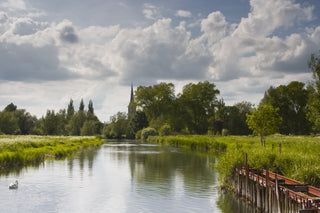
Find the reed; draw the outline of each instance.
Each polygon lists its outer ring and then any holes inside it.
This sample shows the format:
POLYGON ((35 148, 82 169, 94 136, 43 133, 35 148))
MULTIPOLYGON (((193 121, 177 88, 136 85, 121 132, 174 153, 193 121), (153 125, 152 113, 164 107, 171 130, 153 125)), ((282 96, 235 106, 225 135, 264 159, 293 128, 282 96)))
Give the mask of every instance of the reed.
POLYGON ((151 137, 148 141, 171 145, 204 151, 212 151, 219 152, 218 156, 218 161, 215 165, 219 174, 220 183, 223 184, 233 175, 234 168, 239 168, 244 167, 246 153, 248 157, 248 163, 251 168, 258 169, 265 169, 305 183, 307 183, 320 188, 320 137, 314 136, 285 136, 276 134, 266 137, 266 147, 261 146, 259 137, 247 136, 232 136, 224 137, 202 136, 183 136, 161 137, 151 137))
POLYGON ((5 136, 1 135, 0 138, 0 171, 7 170, 17 167, 21 167, 26 165, 37 164, 41 163, 47 158, 62 158, 73 154, 79 150, 86 147, 91 146, 99 146, 104 142, 98 138, 92 137, 76 137, 54 136, 5 136))

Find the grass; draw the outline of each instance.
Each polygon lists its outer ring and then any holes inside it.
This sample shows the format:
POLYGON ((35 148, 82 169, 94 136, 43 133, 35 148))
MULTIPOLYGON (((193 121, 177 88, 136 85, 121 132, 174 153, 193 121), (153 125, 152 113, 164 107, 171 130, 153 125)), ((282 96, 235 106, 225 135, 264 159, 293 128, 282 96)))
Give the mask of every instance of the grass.
POLYGON ((224 137, 202 136, 183 136, 161 137, 152 137, 148 140, 155 143, 165 144, 212 152, 218 152, 218 162, 215 166, 219 173, 219 179, 221 184, 226 183, 229 178, 233 175, 233 169, 236 167, 240 168, 245 166, 245 155, 248 154, 248 163, 251 168, 260 169, 267 169, 293 179, 319 187, 320 187, 320 137, 306 136, 293 136, 271 135, 266 138, 266 147, 260 146, 260 137, 244 136, 232 136, 224 137), (281 143, 281 154, 279 148, 281 143))
POLYGON ((92 137, 76 137, 54 136, 14 136, 0 135, 0 171, 10 170, 11 169, 27 165, 38 164, 42 162, 47 158, 62 158, 72 154, 83 148, 91 146, 99 146, 104 142, 98 138, 92 137))

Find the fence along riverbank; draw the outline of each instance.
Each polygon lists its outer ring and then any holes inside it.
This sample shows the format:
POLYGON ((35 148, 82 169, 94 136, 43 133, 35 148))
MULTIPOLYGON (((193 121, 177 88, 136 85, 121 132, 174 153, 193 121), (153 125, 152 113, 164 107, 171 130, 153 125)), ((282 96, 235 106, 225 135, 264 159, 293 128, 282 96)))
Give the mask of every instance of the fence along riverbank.
POLYGON ((279 213, 313 213, 320 212, 320 189, 285 177, 268 171, 269 170, 258 170, 250 169, 247 160, 247 155, 245 168, 240 169, 236 168, 234 170, 234 175, 231 183, 235 188, 235 192, 248 200, 260 210, 263 212, 272 213, 276 212, 279 213))

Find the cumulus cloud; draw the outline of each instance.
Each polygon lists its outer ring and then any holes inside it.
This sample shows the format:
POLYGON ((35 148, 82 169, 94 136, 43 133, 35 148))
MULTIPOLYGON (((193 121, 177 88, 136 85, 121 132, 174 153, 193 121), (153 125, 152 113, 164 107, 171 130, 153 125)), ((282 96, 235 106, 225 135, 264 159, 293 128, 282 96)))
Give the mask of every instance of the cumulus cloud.
POLYGON ((121 30, 113 41, 113 45, 115 45, 115 51, 119 54, 121 63, 119 63, 119 68, 122 70, 121 77, 125 82, 133 80, 141 82, 145 81, 154 82, 158 79, 205 79, 206 69, 209 63, 209 57, 206 51, 201 47, 199 47, 200 43, 192 43, 190 40, 190 33, 183 26, 173 27, 171 25, 171 19, 160 19, 152 25, 143 29, 131 29, 121 30))
POLYGON ((22 0, 7 0, 7 1, 0 3, 0 7, 7 9, 10 11, 22 10, 26 10, 27 8, 27 7, 24 1, 22 0))
POLYGON ((190 11, 182 10, 178 10, 177 12, 176 10, 175 16, 179 17, 188 18, 192 17, 192 13, 190 11))
POLYGON ((0 60, 1 62, 0 79, 4 80, 15 81, 33 81, 44 80, 48 81, 55 80, 68 79, 77 77, 77 76, 60 67, 59 66, 59 61, 57 57, 57 49, 53 47, 48 47, 36 48, 29 44, 18 45, 12 44, 6 44, 0 43, 0 60))
POLYGON ((271 73, 275 71, 284 72, 306 72, 306 63, 307 59, 314 50, 314 46, 318 41, 310 38, 314 36, 306 32, 302 35, 293 34, 283 38, 274 35, 279 28, 287 28, 301 21, 308 21, 312 19, 312 13, 313 7, 304 7, 289 0, 285 1, 265 1, 251 0, 251 11, 246 18, 242 18, 240 23, 228 34, 226 33, 227 25, 221 14, 217 13, 209 15, 207 21, 212 25, 206 24, 205 19, 202 23, 202 29, 205 35, 208 39, 216 37, 221 38, 218 42, 214 42, 210 48, 214 58, 210 70, 212 79, 221 80, 234 79, 247 76, 260 76, 267 75, 271 77, 271 73), (220 27, 219 35, 209 33, 217 30, 210 30, 210 26, 213 29, 220 27), (216 25, 212 23, 221 23, 216 25))
POLYGON ((145 17, 146 18, 151 20, 155 20, 161 17, 161 15, 159 11, 159 8, 154 5, 147 3, 146 2, 143 6, 143 8, 142 12, 145 17))

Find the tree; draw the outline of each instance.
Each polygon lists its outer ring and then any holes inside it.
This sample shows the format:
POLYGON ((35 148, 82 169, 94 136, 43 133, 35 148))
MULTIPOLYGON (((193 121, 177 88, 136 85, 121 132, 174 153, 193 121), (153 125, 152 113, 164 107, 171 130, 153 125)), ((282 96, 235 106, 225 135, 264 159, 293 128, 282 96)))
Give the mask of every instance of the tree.
POLYGON ((257 110, 252 110, 251 114, 247 114, 247 123, 250 129, 256 134, 260 135, 261 143, 261 145, 265 146, 265 135, 270 134, 272 134, 278 131, 279 127, 278 127, 281 123, 282 122, 282 118, 278 115, 279 108, 274 108, 270 105, 260 105, 257 110))
POLYGON ((146 115, 149 123, 156 123, 152 121, 160 121, 160 123, 156 122, 159 127, 163 125, 170 117, 172 113, 174 99, 175 99, 174 89, 174 85, 171 83, 163 83, 152 86, 147 87, 139 86, 135 94, 135 101, 138 107, 142 108, 146 115))
POLYGON ((71 119, 68 123, 67 128, 68 134, 71 135, 75 135, 79 136, 81 133, 81 128, 82 128, 84 123, 86 120, 86 115, 84 111, 83 110, 79 110, 71 119))
POLYGON ((264 97, 259 104, 266 105, 271 105, 275 108, 279 108, 279 114, 283 121, 279 127, 280 134, 306 134, 310 133, 311 127, 311 123, 306 119, 307 110, 308 92, 305 88, 305 84, 301 82, 294 81, 286 85, 281 85, 277 87, 271 87, 265 92, 264 97))
POLYGON ((111 116, 111 121, 109 124, 105 125, 103 132, 106 137, 108 138, 112 138, 121 139, 126 134, 128 126, 128 123, 127 114, 123 112, 119 112, 115 115, 111 116))
POLYGON ((0 133, 8 134, 12 134, 12 135, 16 134, 20 134, 20 128, 19 130, 18 120, 15 115, 14 112, 10 111, 2 111, 4 112, 0 112, 0 133))
POLYGON ((4 111, 7 112, 13 112, 17 110, 17 106, 12 103, 11 103, 5 107, 4 111))
POLYGON ((314 81, 309 85, 308 89, 309 93, 308 102, 308 108, 307 117, 309 121, 313 124, 313 129, 316 133, 320 132, 320 52, 317 56, 314 54, 311 55, 311 58, 308 64, 310 69, 312 70, 313 74, 314 81))
POLYGON ((42 117, 42 126, 41 124, 43 134, 48 135, 57 135, 58 133, 58 127, 57 129, 58 124, 58 120, 55 114, 55 111, 53 110, 47 110, 46 116, 42 117))
POLYGON ((93 116, 94 112, 93 104, 92 100, 89 100, 88 108, 88 112, 92 114, 93 116))
POLYGON ((227 129, 229 130, 229 134, 234 135, 248 135, 252 133, 252 132, 249 128, 246 122, 247 116, 246 118, 246 114, 250 113, 252 110, 252 104, 248 102, 244 101, 243 102, 237 103, 235 105, 227 107, 227 109, 226 109, 228 117, 227 116, 227 121, 223 128, 227 129))
POLYGON ((79 111, 84 111, 85 106, 82 98, 79 106, 79 111))
POLYGON ((149 126, 149 123, 146 116, 144 112, 140 110, 138 110, 133 116, 129 118, 129 122, 126 133, 126 137, 132 139, 134 139, 137 131, 141 130, 144 128, 149 126))
POLYGON ((74 115, 75 111, 73 103, 73 101, 71 98, 67 108, 67 119, 70 120, 74 115))
POLYGON ((82 137, 83 136, 92 136, 98 133, 97 132, 96 122, 92 120, 88 120, 84 122, 83 127, 82 125, 80 132, 82 137))
POLYGON ((178 96, 180 100, 182 105, 185 109, 186 114, 185 115, 186 124, 188 128, 191 133, 200 134, 207 133, 209 124, 209 120, 213 115, 215 105, 217 100, 217 95, 221 92, 215 88, 215 84, 204 81, 197 84, 190 83, 183 87, 183 93, 178 96))

